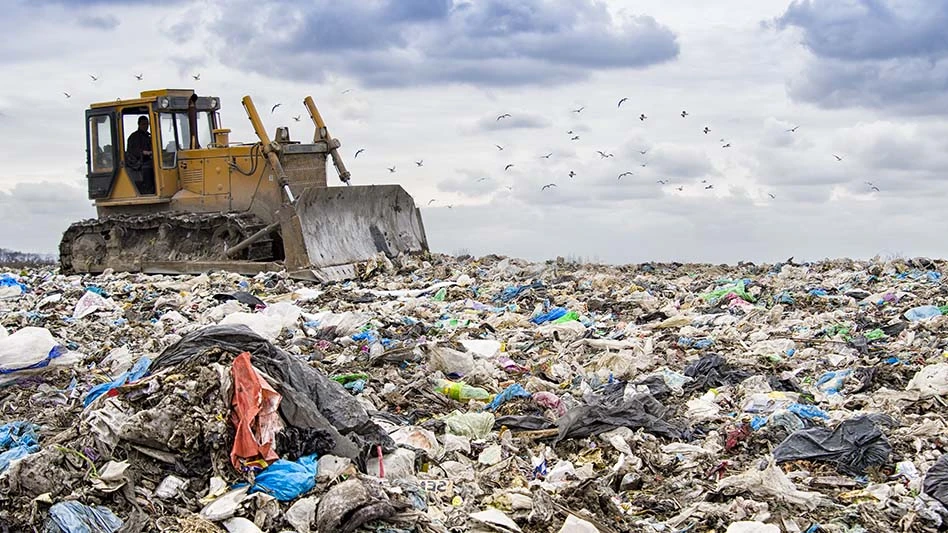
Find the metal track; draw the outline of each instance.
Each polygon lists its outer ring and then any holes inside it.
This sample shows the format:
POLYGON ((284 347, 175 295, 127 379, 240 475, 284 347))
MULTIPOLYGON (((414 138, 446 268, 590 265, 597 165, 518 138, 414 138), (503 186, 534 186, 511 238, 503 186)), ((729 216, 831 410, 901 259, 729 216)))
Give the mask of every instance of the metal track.
POLYGON ((228 258, 225 254, 227 247, 233 246, 266 226, 254 215, 242 213, 159 213, 146 215, 115 215, 99 219, 91 219, 74 223, 64 233, 60 246, 60 267, 63 274, 98 273, 110 268, 117 271, 140 271, 142 262, 167 261, 225 261, 229 259, 247 261, 269 261, 273 259, 273 240, 267 237, 256 242, 236 257, 228 258))

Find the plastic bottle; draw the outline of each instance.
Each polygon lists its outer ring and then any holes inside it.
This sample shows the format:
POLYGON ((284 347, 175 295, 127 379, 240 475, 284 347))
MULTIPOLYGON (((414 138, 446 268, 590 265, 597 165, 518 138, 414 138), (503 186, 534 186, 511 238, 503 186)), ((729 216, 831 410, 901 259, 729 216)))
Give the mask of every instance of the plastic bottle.
POLYGON ((436 381, 435 387, 437 391, 455 400, 461 401, 476 400, 488 400, 492 397, 489 392, 481 388, 473 387, 462 382, 453 382, 448 380, 440 379, 436 381))

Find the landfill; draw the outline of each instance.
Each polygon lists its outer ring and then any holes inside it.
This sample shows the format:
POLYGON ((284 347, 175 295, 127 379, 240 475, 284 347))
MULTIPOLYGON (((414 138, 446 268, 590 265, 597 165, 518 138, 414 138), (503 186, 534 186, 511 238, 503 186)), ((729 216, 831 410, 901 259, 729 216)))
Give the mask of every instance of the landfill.
POLYGON ((219 532, 641 532, 923 532, 948 530, 948 289, 945 262, 923 258, 723 265, 656 263, 616 266, 427 254, 374 259, 360 267, 357 279, 322 284, 272 272, 251 276, 222 272, 185 276, 118 273, 66 277, 51 267, 0 271, 0 518, 4 531, 99 532, 136 531, 219 532))

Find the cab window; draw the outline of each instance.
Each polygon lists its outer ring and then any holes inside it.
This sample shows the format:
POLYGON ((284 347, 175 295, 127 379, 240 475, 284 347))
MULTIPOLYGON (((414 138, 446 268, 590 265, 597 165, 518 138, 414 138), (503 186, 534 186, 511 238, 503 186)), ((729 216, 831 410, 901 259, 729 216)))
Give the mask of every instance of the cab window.
POLYGON ((90 174, 110 173, 115 170, 113 127, 111 115, 97 115, 89 117, 89 122, 88 126, 89 130, 90 162, 90 174))

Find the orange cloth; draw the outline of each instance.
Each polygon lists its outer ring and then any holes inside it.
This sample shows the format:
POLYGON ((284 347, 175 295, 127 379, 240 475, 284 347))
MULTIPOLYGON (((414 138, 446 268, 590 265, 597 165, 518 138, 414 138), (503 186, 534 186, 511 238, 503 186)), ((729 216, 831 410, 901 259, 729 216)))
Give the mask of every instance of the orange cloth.
POLYGON ((280 458, 274 449, 276 434, 284 428, 283 423, 278 412, 278 408, 282 397, 264 380, 250 362, 250 353, 244 352, 235 359, 232 366, 234 384, 232 420, 237 430, 231 454, 231 460, 234 467, 240 471, 242 463, 262 459, 270 463, 280 458))

